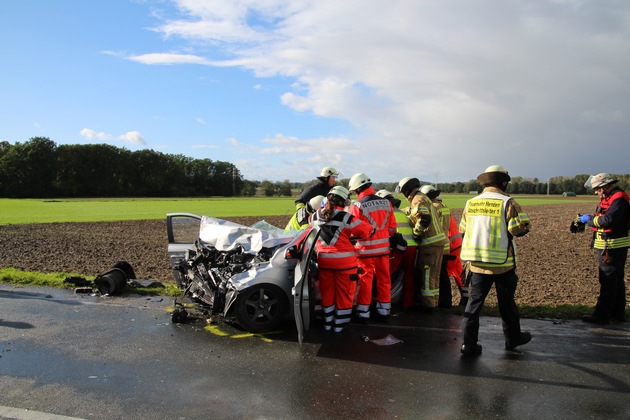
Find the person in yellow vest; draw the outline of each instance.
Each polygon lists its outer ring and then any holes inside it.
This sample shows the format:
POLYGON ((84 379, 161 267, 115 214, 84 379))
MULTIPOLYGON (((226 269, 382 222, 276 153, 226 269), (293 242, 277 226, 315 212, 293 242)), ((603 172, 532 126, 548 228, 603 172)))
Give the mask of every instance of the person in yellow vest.
MULTIPOLYGON (((438 307, 447 309, 452 307, 452 295, 451 282, 447 271, 448 256, 450 252, 450 241, 448 241, 444 246, 444 253, 440 269, 439 280, 439 290, 438 307)), ((441 200, 437 200, 441 192, 440 190, 436 190, 432 185, 422 185, 420 191, 428 197, 437 211, 441 221, 443 231, 448 235, 452 216, 449 208, 443 204, 441 200)))
POLYGON ((376 194, 377 196, 388 199, 392 204, 397 225, 397 235, 392 236, 390 242, 390 277, 394 275, 402 265, 403 275, 403 280, 402 303, 403 310, 409 310, 415 306, 415 295, 414 272, 416 256, 418 244, 413 234, 413 228, 409 218, 400 207, 401 203, 400 199, 395 198, 393 194, 386 190, 379 190, 376 194))
POLYGON ((430 199, 420 191, 420 181, 416 178, 402 178, 396 189, 396 193, 401 193, 406 197, 410 204, 408 215, 413 226, 412 231, 419 245, 415 264, 416 270, 416 283, 419 282, 420 300, 420 309, 426 312, 430 312, 438 306, 439 288, 439 280, 441 265, 444 253, 444 247, 448 242, 446 234, 443 230, 441 219, 430 199))
POLYGON ((497 300, 502 321, 506 349, 510 350, 529 342, 532 337, 530 333, 521 331, 519 311, 514 299, 518 281, 516 273, 517 260, 516 247, 513 238, 526 235, 531 229, 530 220, 513 198, 505 192, 511 178, 506 169, 499 165, 492 165, 476 178, 484 188, 481 194, 467 201, 460 220, 459 230, 464 235, 461 253, 462 261, 469 261, 470 277, 470 295, 465 309, 462 329, 464 333, 461 352, 464 356, 481 354, 482 346, 478 344, 479 318, 483 304, 493 284, 496 288, 497 300))
POLYGON ((617 185, 618 180, 606 173, 600 173, 589 177, 584 186, 593 189, 600 198, 595 214, 585 214, 580 216, 580 222, 585 224, 591 228, 593 232, 592 248, 597 251, 598 271, 600 290, 595 309, 593 313, 582 318, 586 322, 598 324, 608 324, 611 319, 620 322, 625 322, 626 295, 624 270, 626 265, 628 249, 630 245, 630 196, 617 185))

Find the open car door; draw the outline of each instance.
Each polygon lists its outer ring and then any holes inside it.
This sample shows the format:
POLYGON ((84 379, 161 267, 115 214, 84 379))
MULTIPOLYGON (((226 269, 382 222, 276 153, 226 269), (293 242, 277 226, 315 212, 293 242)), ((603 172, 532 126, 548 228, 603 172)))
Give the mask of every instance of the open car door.
POLYGON ((314 288, 314 281, 317 277, 317 269, 315 249, 315 244, 321 230, 317 228, 313 228, 300 246, 298 252, 300 256, 300 262, 296 265, 295 272, 293 292, 294 300, 294 315, 298 333, 298 341, 301 347, 305 331, 309 330, 311 319, 313 318, 316 296, 314 288))

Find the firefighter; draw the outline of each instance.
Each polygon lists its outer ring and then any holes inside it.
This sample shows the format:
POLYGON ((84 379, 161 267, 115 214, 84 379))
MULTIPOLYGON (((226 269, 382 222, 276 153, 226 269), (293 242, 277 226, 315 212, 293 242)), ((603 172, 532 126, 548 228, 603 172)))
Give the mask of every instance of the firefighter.
POLYGON ((319 282, 324 318, 324 329, 330 331, 341 332, 349 323, 352 313, 352 308, 358 277, 358 263, 357 252, 350 238, 367 238, 375 231, 370 224, 359 219, 344 211, 344 207, 349 204, 348 198, 349 194, 348 190, 341 186, 334 186, 329 193, 325 206, 318 209, 311 218, 310 225, 315 226, 320 226, 321 231, 316 244, 319 274, 319 282))
POLYGON ((584 186, 593 189, 600 198, 600 202, 594 214, 586 214, 579 216, 580 222, 585 224, 592 228, 593 236, 591 247, 597 251, 598 271, 600 290, 594 312, 590 315, 585 315, 582 319, 586 322, 600 324, 608 324, 611 319, 621 322, 625 322, 626 294, 624 272, 630 240, 630 199, 627 193, 616 185, 618 180, 606 173, 601 173, 589 177, 584 186))
POLYGON ((452 296, 451 281, 449 277, 447 268, 448 262, 448 256, 450 252, 450 239, 448 235, 450 228, 452 215, 449 208, 442 203, 442 201, 437 199, 441 192, 430 185, 425 185, 420 188, 421 193, 425 194, 431 201, 433 206, 436 210, 441 222, 442 231, 447 235, 448 241, 444 244, 443 258, 440 266, 438 307, 447 309, 452 307, 452 296))
POLYGON ((296 214, 297 223, 301 226, 308 223, 308 215, 306 207, 309 201, 313 198, 319 195, 326 197, 328 193, 335 183, 339 173, 335 168, 329 167, 324 167, 317 178, 318 182, 303 190, 297 200, 295 200, 296 214))
POLYGON ((531 333, 521 331, 519 310, 514 300, 518 279, 516 274, 517 256, 513 237, 523 236, 530 231, 531 225, 528 217, 516 202, 505 191, 511 178, 505 168, 499 165, 492 165, 476 178, 484 188, 481 194, 467 201, 460 222, 459 229, 463 236, 461 259, 469 262, 470 276, 470 295, 465 309, 462 330, 464 331, 461 351, 463 355, 476 355, 482 353, 482 346, 478 344, 479 318, 485 299, 493 284, 495 285, 498 305, 502 320, 506 349, 513 349, 518 346, 528 343, 531 339, 531 333))
POLYGON ((318 195, 310 199, 304 208, 305 209, 306 219, 303 219, 301 215, 299 210, 295 212, 286 226, 284 231, 299 230, 305 229, 308 225, 308 219, 315 211, 321 207, 323 202, 326 198, 322 195, 318 195))
POLYGON ((415 265, 416 269, 416 282, 420 295, 420 308, 426 312, 430 312, 438 306, 440 272, 444 251, 444 246, 448 244, 447 238, 442 226, 441 219, 430 199, 420 191, 420 181, 416 178, 405 177, 401 180, 396 188, 396 192, 400 192, 406 197, 410 204, 408 215, 413 226, 413 233, 419 244, 415 265))
POLYGON ((358 240, 355 245, 358 251, 360 272, 356 311, 356 315, 359 322, 366 322, 370 317, 370 308, 372 301, 372 291, 375 277, 376 295, 376 319, 386 321, 391 313, 391 281, 389 267, 389 251, 390 237, 396 233, 396 221, 391 203, 387 200, 376 195, 370 178, 363 173, 357 173, 350 178, 348 190, 358 195, 357 201, 349 208, 349 212, 355 216, 371 224, 375 229, 374 235, 367 239, 358 240))
POLYGON ((392 204, 397 225, 397 235, 392 236, 390 242, 390 256, 389 260, 390 268, 390 279, 402 264, 403 274, 403 281, 402 304, 403 310, 408 310, 414 307, 415 298, 414 269, 418 244, 413 235, 413 228, 409 218, 404 211, 400 209, 401 201, 400 199, 395 198, 393 194, 386 190, 380 190, 375 194, 380 197, 388 199, 392 204))

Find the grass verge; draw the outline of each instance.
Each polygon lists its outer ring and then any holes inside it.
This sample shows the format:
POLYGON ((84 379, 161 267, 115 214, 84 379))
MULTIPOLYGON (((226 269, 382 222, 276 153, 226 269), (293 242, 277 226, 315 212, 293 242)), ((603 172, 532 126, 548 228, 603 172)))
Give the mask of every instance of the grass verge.
MULTIPOLYGON (((85 276, 80 274, 68 273, 51 273, 31 272, 19 270, 12 268, 0 269, 0 283, 8 284, 12 284, 17 287, 24 286, 31 286, 48 287, 64 289, 93 288, 96 292, 97 288, 94 282, 95 276, 85 276)), ((121 295, 133 293, 136 294, 162 296, 169 296, 173 297, 181 295, 181 291, 173 284, 165 284, 163 288, 152 287, 152 288, 139 287, 128 285, 119 291, 121 295)))

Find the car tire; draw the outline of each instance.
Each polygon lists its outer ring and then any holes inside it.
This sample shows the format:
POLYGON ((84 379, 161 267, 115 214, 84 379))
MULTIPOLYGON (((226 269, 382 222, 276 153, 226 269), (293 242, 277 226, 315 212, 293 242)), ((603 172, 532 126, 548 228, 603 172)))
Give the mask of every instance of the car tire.
POLYGON ((402 302, 402 298, 404 281, 404 275, 405 273, 404 268, 402 263, 397 271, 391 275, 391 304, 397 304, 402 302))
POLYGON ((269 331, 278 327, 286 317, 288 313, 288 304, 285 292, 277 286, 270 284, 259 284, 248 288, 239 294, 235 304, 234 314, 239 325, 248 331, 257 333, 269 331))

